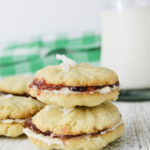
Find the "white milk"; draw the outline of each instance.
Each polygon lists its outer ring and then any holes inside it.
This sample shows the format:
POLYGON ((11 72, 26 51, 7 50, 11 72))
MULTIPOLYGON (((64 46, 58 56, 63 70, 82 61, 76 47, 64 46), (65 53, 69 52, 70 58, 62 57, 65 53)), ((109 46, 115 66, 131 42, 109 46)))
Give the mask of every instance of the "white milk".
POLYGON ((150 88, 150 7, 142 7, 140 8, 134 8, 118 12, 116 11, 110 11, 103 13, 101 18, 102 24, 102 58, 101 65, 111 68, 117 72, 119 76, 120 80, 121 86, 124 89, 147 88, 150 88))

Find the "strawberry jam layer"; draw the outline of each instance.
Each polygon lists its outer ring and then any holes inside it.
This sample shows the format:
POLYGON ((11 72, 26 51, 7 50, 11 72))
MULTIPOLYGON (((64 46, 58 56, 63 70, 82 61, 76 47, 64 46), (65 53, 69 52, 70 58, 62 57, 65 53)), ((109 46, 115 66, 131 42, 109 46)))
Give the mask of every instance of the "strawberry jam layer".
POLYGON ((34 80, 29 86, 30 88, 35 87, 39 90, 50 90, 48 91, 57 90, 61 90, 63 88, 67 88, 71 91, 76 92, 91 92, 95 90, 101 89, 105 87, 109 87, 112 88, 117 87, 119 86, 119 82, 115 82, 117 83, 111 85, 95 86, 69 86, 61 85, 47 84, 45 80, 41 80, 35 79, 34 80))
POLYGON ((25 128, 29 128, 29 129, 38 134, 41 134, 45 136, 51 136, 52 138, 56 138, 67 139, 74 138, 82 136, 95 136, 100 134, 104 134, 105 132, 109 130, 110 129, 105 129, 97 131, 98 132, 90 133, 85 133, 73 135, 58 135, 52 134, 54 133, 50 131, 46 131, 44 132, 37 128, 35 124, 33 124, 32 119, 33 118, 28 118, 25 123, 25 128))

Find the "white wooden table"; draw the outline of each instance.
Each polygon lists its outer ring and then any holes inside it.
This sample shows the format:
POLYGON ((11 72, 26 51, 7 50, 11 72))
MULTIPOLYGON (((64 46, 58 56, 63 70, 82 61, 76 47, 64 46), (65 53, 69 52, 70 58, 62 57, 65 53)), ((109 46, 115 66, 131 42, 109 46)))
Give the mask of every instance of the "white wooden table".
MULTIPOLYGON (((125 131, 122 137, 108 146, 103 149, 104 150, 150 150, 150 102, 140 102, 133 103, 121 102, 115 102, 115 106, 116 104, 122 114, 123 119, 125 123, 125 131)), ((21 137, 15 139, 0 137, 0 150, 39 150, 38 148, 30 143, 25 136, 21 136, 21 137)))

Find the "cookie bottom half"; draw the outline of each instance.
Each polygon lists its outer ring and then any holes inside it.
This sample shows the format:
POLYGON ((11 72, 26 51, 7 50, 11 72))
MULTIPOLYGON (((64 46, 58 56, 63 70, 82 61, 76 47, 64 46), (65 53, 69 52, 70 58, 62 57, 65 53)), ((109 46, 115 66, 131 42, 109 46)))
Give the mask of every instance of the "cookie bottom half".
POLYGON ((68 139, 62 139, 64 140, 57 138, 53 138, 41 135, 39 135, 35 133, 30 130, 25 131, 32 143, 43 149, 48 150, 56 149, 61 150, 99 150, 99 149, 104 147, 111 142, 112 142, 118 138, 123 134, 124 128, 124 124, 123 124, 118 127, 118 128, 113 131, 107 132, 106 134, 102 134, 95 136, 90 137, 88 136, 84 136, 68 139))
POLYGON ((25 133, 23 133, 24 123, 0 123, 0 136, 15 137, 19 136, 23 134, 25 133))
POLYGON ((86 106, 91 107, 99 105, 102 103, 113 100, 117 100, 119 93, 119 89, 114 90, 106 94, 96 93, 91 94, 87 93, 75 94, 64 95, 60 94, 55 94, 43 93, 45 92, 38 93, 38 90, 31 88, 30 91, 30 95, 37 98, 38 100, 43 102, 47 104, 53 105, 57 105, 63 107, 68 108, 76 106, 86 106))

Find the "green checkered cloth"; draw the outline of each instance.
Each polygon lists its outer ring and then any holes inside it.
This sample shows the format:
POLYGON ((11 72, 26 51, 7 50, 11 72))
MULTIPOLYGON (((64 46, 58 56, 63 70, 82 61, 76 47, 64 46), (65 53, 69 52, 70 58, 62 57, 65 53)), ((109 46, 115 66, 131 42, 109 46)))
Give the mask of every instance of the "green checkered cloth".
POLYGON ((91 33, 93 34, 84 34, 80 37, 76 38, 69 38, 66 36, 60 36, 56 37, 56 39, 52 41, 45 41, 41 38, 39 38, 30 42, 26 43, 24 42, 20 43, 16 43, 10 44, 5 47, 2 49, 0 49, 0 77, 2 78, 8 76, 20 74, 33 74, 38 70, 46 66, 60 64, 60 61, 56 60, 56 54, 63 54, 76 61, 79 63, 82 62, 86 62, 90 63, 94 65, 99 65, 100 57, 100 51, 101 39, 99 35, 95 34, 91 33))

